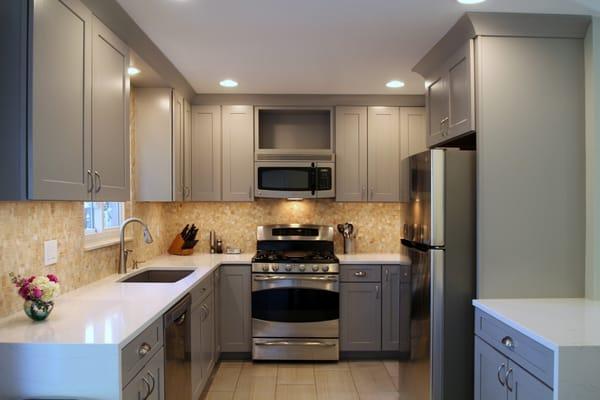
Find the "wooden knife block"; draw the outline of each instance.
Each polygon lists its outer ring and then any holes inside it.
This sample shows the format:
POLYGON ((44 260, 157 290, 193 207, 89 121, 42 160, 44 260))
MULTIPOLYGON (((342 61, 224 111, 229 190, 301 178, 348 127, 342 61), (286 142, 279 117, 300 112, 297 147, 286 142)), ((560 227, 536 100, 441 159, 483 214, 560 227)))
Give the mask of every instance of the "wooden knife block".
POLYGON ((194 250, 193 248, 189 249, 181 249, 185 242, 179 233, 178 233, 172 242, 168 250, 168 253, 172 255, 184 256, 188 256, 193 254, 194 250))

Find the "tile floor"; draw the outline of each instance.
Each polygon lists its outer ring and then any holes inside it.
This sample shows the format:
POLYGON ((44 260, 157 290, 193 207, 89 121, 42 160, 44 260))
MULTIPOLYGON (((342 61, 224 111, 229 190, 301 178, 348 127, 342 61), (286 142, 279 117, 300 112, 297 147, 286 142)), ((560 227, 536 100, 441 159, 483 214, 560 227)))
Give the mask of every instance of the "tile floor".
POLYGON ((332 363, 260 363, 223 361, 218 366, 203 400, 342 400, 409 400, 407 396, 399 392, 400 372, 399 363, 395 361, 355 361, 332 363))

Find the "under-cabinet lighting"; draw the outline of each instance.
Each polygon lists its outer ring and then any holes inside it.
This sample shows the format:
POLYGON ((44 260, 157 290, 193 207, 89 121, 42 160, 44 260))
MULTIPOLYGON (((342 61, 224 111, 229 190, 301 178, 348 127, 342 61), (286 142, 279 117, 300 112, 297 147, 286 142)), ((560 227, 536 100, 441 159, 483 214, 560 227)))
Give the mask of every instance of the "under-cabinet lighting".
POLYGON ((230 88, 236 87, 238 86, 238 82, 235 81, 230 79, 226 79, 219 82, 220 86, 230 88))
POLYGON ((129 66, 127 72, 128 70, 128 75, 133 76, 139 74, 141 72, 140 69, 136 68, 137 67, 129 66))
POLYGON ((486 0, 456 0, 459 2, 457 3, 468 5, 483 3, 486 0))
POLYGON ((391 88, 401 88, 405 86, 405 83, 401 81, 397 80, 392 80, 386 83, 386 87, 391 88))
POLYGON ((288 197, 287 200, 290 201, 302 201, 303 199, 304 198, 296 197, 288 197))

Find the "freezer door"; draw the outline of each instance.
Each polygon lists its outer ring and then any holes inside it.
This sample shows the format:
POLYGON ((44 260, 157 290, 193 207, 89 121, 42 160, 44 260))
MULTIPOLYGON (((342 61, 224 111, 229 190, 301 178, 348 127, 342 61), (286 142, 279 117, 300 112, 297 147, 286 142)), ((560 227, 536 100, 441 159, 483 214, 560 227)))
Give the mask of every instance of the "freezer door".
POLYGON ((404 227, 404 238, 411 241, 432 246, 444 246, 444 194, 445 150, 434 149, 414 155, 409 159, 410 177, 409 188, 410 192, 409 203, 409 210, 406 223, 404 227))
POLYGON ((444 270, 444 250, 430 250, 431 291, 431 351, 430 381, 431 385, 431 400, 444 400, 444 357, 445 353, 444 344, 445 329, 444 325, 445 321, 444 298, 445 293, 444 270))

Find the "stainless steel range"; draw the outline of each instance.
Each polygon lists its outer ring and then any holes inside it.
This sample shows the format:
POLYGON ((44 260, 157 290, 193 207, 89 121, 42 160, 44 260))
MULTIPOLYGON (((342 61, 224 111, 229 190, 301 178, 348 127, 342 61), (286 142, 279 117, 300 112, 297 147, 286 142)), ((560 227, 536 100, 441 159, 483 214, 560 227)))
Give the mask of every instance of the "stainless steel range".
POLYGON ((253 359, 260 360, 337 360, 339 356, 339 261, 333 252, 334 230, 332 226, 290 224, 259 226, 257 230, 257 253, 252 262, 252 307, 253 359))

